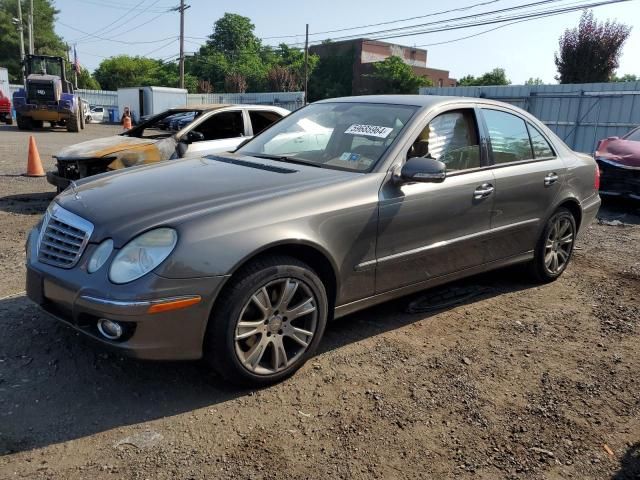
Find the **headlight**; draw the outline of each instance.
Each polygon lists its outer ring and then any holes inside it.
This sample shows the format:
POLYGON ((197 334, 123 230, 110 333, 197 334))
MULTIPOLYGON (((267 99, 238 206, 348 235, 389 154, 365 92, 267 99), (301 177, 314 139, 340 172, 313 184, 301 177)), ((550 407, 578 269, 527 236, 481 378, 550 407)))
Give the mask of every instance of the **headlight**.
POLYGON ((109 239, 102 242, 97 248, 94 252, 89 261, 87 269, 89 273, 93 273, 101 268, 107 260, 111 254, 113 250, 113 241, 109 239))
POLYGON ((109 277, 112 282, 118 284, 128 283, 143 276, 151 271, 155 268, 170 255, 177 242, 177 232, 170 228, 160 228, 144 233, 131 241, 122 248, 115 257, 111 265, 109 273, 109 277))

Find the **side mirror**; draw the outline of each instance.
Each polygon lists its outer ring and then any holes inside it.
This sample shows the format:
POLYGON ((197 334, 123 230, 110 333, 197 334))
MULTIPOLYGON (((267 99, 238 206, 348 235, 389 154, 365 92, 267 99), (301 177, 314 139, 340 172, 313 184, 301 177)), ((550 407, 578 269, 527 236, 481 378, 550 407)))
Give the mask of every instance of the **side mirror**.
POLYGON ((185 137, 183 137, 183 141, 186 143, 192 143, 206 140, 203 133, 193 130, 192 130, 187 133, 185 137))
POLYGON ((446 177, 446 165, 442 162, 432 158, 420 157, 414 157, 407 160, 401 169, 399 177, 402 182, 442 183, 446 177))

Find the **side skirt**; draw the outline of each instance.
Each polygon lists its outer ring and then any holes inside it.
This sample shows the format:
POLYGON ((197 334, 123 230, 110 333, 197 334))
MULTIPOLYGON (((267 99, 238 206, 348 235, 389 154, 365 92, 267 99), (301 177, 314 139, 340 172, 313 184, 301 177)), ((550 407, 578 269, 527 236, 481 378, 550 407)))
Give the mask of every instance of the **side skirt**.
POLYGON ((466 277, 485 272, 532 260, 534 256, 533 250, 525 253, 455 272, 450 274, 444 275, 396 289, 374 295, 369 297, 336 307, 334 317, 336 319, 366 308, 382 303, 386 301, 404 296, 466 277))

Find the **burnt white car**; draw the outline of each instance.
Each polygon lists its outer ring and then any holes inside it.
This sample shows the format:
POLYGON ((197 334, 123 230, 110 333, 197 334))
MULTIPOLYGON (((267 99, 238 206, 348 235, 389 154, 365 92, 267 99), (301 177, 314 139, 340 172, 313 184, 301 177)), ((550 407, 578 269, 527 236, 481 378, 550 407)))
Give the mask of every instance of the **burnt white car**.
POLYGON ((122 134, 88 141, 66 147, 54 155, 57 162, 56 170, 47 172, 47 180, 61 191, 73 181, 109 171, 161 161, 229 151, 290 113, 287 109, 275 106, 211 104, 176 108, 170 109, 147 120, 122 134), (167 122, 180 116, 192 119, 177 131, 171 131, 168 127, 167 122))

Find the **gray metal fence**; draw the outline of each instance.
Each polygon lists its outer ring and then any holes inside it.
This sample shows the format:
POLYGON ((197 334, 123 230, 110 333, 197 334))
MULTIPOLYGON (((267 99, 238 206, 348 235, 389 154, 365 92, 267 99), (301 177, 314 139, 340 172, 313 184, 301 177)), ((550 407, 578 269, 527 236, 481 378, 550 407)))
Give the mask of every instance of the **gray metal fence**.
MULTIPOLYGON (((292 111, 302 107, 304 104, 304 92, 275 92, 271 93, 244 93, 240 94, 222 93, 200 94, 189 94, 187 101, 188 105, 194 105, 218 103, 273 105, 282 107, 292 111)), ((116 91, 93 90, 77 89, 78 94, 92 105, 107 107, 111 107, 118 106, 118 95, 116 91)), ((10 85, 10 96, 21 87, 21 85, 10 85)))
POLYGON ((240 93, 236 94, 230 93, 192 94, 188 94, 188 105, 224 103, 233 104, 246 104, 273 105, 282 107, 292 111, 302 107, 304 103, 304 92, 275 92, 273 93, 240 93))
POLYGON ((570 146, 574 150, 589 153, 593 152, 598 140, 610 136, 621 136, 640 124, 640 82, 627 82, 623 83, 603 83, 560 85, 463 87, 421 88, 419 94, 432 95, 447 95, 489 98, 506 102, 522 108, 535 116, 543 122, 570 146))

